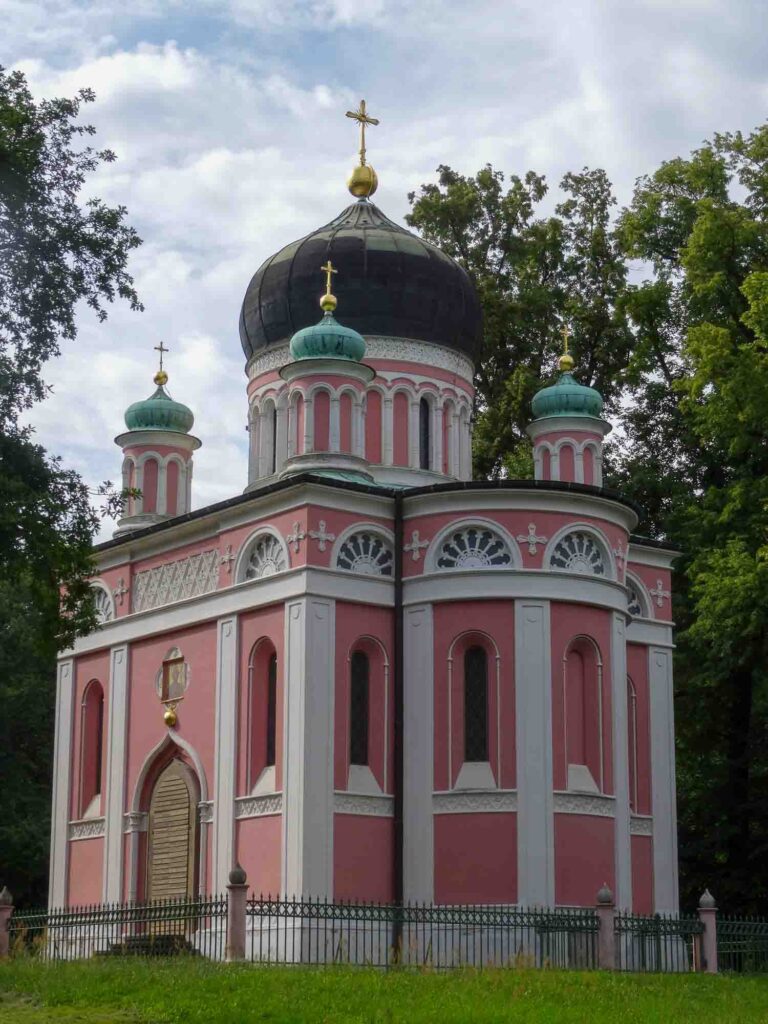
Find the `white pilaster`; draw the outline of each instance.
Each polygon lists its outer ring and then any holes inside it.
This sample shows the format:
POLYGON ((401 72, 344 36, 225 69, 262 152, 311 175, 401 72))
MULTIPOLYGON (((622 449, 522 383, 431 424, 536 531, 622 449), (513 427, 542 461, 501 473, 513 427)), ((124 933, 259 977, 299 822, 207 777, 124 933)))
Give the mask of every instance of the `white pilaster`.
POLYGON ((432 417, 432 425, 431 429, 432 437, 432 451, 433 461, 430 467, 434 471, 442 473, 443 469, 443 411, 439 402, 435 401, 431 409, 432 417))
POLYGON ((68 825, 70 814, 71 768, 74 758, 72 749, 73 729, 74 679, 74 663, 72 659, 58 663, 55 716, 54 758, 49 901, 51 908, 65 904, 67 893, 68 857, 68 825))
POLYGON ((340 452, 340 398, 336 395, 332 395, 330 399, 329 428, 329 451, 334 452, 340 452))
POLYGON ((213 892, 223 892, 228 880, 229 872, 234 865, 234 809, 237 738, 237 683, 238 619, 233 615, 217 620, 217 635, 216 711, 215 716, 215 788, 212 881, 213 892))
POLYGON ((278 401, 277 407, 275 451, 276 452, 275 465, 275 472, 279 472, 287 457, 288 453, 288 411, 286 407, 284 396, 278 401))
POLYGON ((552 761, 550 605, 548 601, 516 600, 515 605, 515 664, 518 815, 517 820, 518 850, 518 904, 555 906, 554 868, 553 772, 552 761))
POLYGON ((123 857, 124 841, 123 837, 126 769, 126 750, 128 711, 128 677, 129 649, 127 644, 110 649, 110 669, 108 699, 109 715, 107 737, 105 819, 103 898, 105 902, 118 902, 123 900, 123 857))
POLYGON ((419 401, 411 399, 409 405, 408 442, 409 464, 410 468, 417 469, 420 467, 420 412, 419 401))
POLYGON ((434 643, 433 610, 431 605, 419 605, 404 610, 403 664, 404 716, 403 727, 404 767, 403 790, 403 884, 405 900, 434 901, 434 853, 432 795, 433 791, 434 693, 434 643))
POLYGON ((157 513, 163 515, 167 514, 168 495, 167 494, 168 472, 168 459, 166 457, 158 459, 157 498, 157 513))
POLYGON ((629 910, 632 906, 632 892, 629 785, 628 714, 627 687, 626 639, 626 626, 624 614, 614 612, 612 616, 611 651, 612 704, 613 716, 613 773, 615 800, 615 902, 618 909, 629 910))
POLYGON ((574 465, 575 477, 575 481, 579 483, 584 483, 584 451, 583 446, 579 445, 574 442, 575 446, 574 465))
POLYGON ((312 397, 305 398, 304 407, 303 440, 303 453, 307 453, 314 450, 314 402, 312 397))
POLYGON ((281 877, 282 891, 288 895, 331 897, 333 893, 333 740, 335 663, 335 601, 325 598, 303 597, 286 603, 285 612, 285 669, 283 787, 283 857, 281 877))
POLYGON ((674 731, 672 672, 672 656, 670 650, 651 647, 649 653, 650 726, 651 740, 651 775, 653 834, 654 910, 658 912, 677 912, 679 908, 674 731))
POLYGON ((393 397, 389 394, 384 394, 382 402, 382 427, 383 431, 382 444, 382 458, 384 466, 389 466, 393 465, 393 447, 394 433, 393 410, 393 397))

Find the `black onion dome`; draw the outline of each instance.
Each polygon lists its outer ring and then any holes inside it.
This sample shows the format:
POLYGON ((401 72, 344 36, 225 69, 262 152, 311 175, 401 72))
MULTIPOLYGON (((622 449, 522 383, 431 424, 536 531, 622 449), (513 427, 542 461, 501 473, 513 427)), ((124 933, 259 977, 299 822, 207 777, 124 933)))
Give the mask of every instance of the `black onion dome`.
POLYGON ((444 252, 388 219, 373 203, 364 199, 353 203, 329 224, 284 247, 261 266, 251 280, 244 299, 240 319, 240 339, 247 358, 270 345, 288 340, 295 332, 317 322, 322 283, 320 267, 329 258, 338 271, 331 288, 337 296, 339 321, 363 335, 376 335, 434 342, 462 352, 474 360, 477 354, 481 330, 481 313, 477 293, 465 270, 444 252))

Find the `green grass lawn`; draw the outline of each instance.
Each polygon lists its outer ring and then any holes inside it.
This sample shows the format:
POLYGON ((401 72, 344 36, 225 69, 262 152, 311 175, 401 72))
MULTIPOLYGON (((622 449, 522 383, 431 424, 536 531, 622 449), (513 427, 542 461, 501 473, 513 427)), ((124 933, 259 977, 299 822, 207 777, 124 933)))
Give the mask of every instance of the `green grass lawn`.
POLYGON ((197 960, 111 960, 47 965, 22 959, 0 963, 0 1021, 4 1024, 136 1022, 172 1022, 304 1024, 348 1022, 363 1024, 443 1024, 504 1022, 611 1024, 684 1024, 754 1024, 768 1022, 768 977, 633 975, 520 969, 475 971, 465 970, 444 973, 378 972, 368 969, 313 969, 217 965, 197 960))

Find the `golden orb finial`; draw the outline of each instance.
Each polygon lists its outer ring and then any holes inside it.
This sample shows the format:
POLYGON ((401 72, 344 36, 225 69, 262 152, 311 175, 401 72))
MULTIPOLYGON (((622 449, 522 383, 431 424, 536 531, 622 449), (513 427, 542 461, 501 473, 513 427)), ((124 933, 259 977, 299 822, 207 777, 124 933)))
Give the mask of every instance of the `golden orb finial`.
POLYGON ((159 345, 154 347, 160 354, 160 362, 159 369, 153 379, 155 384, 159 386, 164 386, 168 380, 168 374, 164 371, 163 364, 163 359, 164 353, 168 353, 169 349, 165 347, 162 340, 159 345))
POLYGON ((320 268, 326 275, 326 293, 320 298, 320 306, 326 312, 333 312, 337 306, 337 300, 331 291, 331 275, 338 272, 333 266, 329 258, 325 265, 320 268))
POLYGON ((564 349, 563 353, 560 357, 558 363, 559 367, 562 372, 569 372, 573 369, 575 362, 572 356, 569 352, 568 345, 570 334, 570 330, 567 325, 564 325, 561 330, 564 345, 564 349))
POLYGON ((346 116, 358 122, 360 129, 360 148, 359 152, 360 164, 353 171, 347 182, 347 186, 352 195, 358 198, 365 198, 371 195, 377 190, 378 180, 375 170, 366 161, 365 130, 366 126, 375 126, 379 124, 379 120, 368 115, 366 109, 366 101, 362 99, 356 111, 347 111, 346 116))
POLYGON ((163 717, 165 723, 169 728, 173 728, 177 723, 177 714, 175 708, 172 706, 168 706, 165 711, 163 717))

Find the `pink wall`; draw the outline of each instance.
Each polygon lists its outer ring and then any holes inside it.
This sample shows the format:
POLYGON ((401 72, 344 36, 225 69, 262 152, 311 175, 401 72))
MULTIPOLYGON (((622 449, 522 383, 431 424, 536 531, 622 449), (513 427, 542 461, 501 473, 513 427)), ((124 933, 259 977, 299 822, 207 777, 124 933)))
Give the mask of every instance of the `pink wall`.
POLYGON ((333 895, 336 900, 359 899, 384 902, 393 900, 392 854, 393 844, 393 822, 391 818, 358 815, 334 814, 334 880, 333 895))
POLYGON ((104 837, 69 842, 68 890, 67 906, 101 903, 103 895, 103 877, 104 837))
POLYGON ((648 675, 648 652, 646 647, 638 644, 627 644, 627 665, 628 673, 635 687, 637 712, 637 806, 632 808, 635 814, 651 814, 651 773, 652 769, 650 754, 650 717, 648 675))
POLYGON ((574 482, 576 478, 575 471, 575 452, 572 444, 564 444, 561 448, 559 454, 559 478, 561 481, 574 482))
POLYGON ((315 451, 328 451, 330 446, 329 441, 330 419, 330 398, 328 392, 321 390, 315 393, 313 398, 314 414, 314 438, 313 447, 315 451))
POLYGON ((83 701, 89 682, 93 679, 100 681, 104 694, 104 727, 102 757, 102 773, 100 783, 100 790, 102 794, 102 811, 106 774, 106 725, 108 721, 109 695, 108 689, 109 667, 109 655, 106 650, 76 658, 75 671, 74 713, 72 744, 72 787, 70 793, 70 820, 77 820, 80 816, 80 797, 82 781, 83 733, 83 701))
POLYGON ((646 914, 653 914, 653 857, 652 836, 631 836, 632 886, 632 908, 635 913, 646 914))
POLYGON ((157 460, 153 458, 149 458, 143 465, 142 493, 143 503, 142 507, 144 512, 157 512, 158 479, 158 464, 157 460))
POLYGON ((393 425, 394 435, 393 458, 394 464, 400 466, 408 466, 409 462, 408 440, 409 432, 409 406, 408 397, 402 392, 395 394, 393 405, 393 425))
POLYGON ((513 621, 513 601, 466 601, 434 605, 435 693, 434 785, 436 790, 449 789, 454 785, 463 762, 464 738, 464 652, 467 647, 477 644, 486 648, 488 656, 488 722, 489 760, 499 788, 515 788, 515 715, 513 621), (453 647, 451 667, 451 720, 449 724, 448 678, 450 645, 459 640, 453 647), (494 644, 499 653, 497 694, 497 668, 494 644), (499 732, 504 738, 499 748, 499 732))
POLYGON ((392 640, 392 613, 389 609, 337 602, 336 615, 336 674, 334 765, 334 789, 346 790, 348 786, 350 738, 350 658, 353 651, 359 649, 368 655, 370 666, 369 693, 369 766, 382 791, 391 793, 393 781, 394 699, 391 674, 392 640), (385 718, 387 739, 387 765, 385 774, 385 718), (385 704, 385 684, 389 690, 385 704))
POLYGON ((594 906, 597 891, 605 883, 615 892, 614 869, 614 826, 613 819, 603 817, 569 814, 554 814, 555 863, 555 901, 557 905, 574 906, 594 906))
MULTIPOLYGON (((249 791, 247 761, 249 748, 256 742, 263 757, 264 749, 264 736, 262 732, 249 743, 249 723, 255 719, 265 728, 264 709, 260 715, 249 698, 249 662, 252 651, 257 642, 265 641, 273 647, 277 655, 276 749, 276 790, 280 790, 282 785, 283 765, 284 672, 284 605, 276 605, 240 615, 240 675, 238 724, 239 732, 237 759, 236 787, 238 795, 247 795, 249 791), (249 720, 249 710, 256 712, 249 720)), ((255 696, 263 696, 264 691, 262 679, 256 681, 255 696)))
POLYGON ((588 485, 592 485, 596 484, 595 473, 595 463, 594 452, 591 447, 586 447, 583 451, 583 482, 588 485))
POLYGON ((443 815, 434 816, 435 901, 439 903, 488 903, 515 902, 517 898, 517 823, 515 814, 487 813, 443 815))
POLYGON ((178 492, 179 484, 179 467, 177 461, 173 460, 167 464, 166 505, 166 511, 168 515, 176 515, 178 507, 184 503, 179 501, 179 496, 178 492))
POLYGON ((281 883, 281 843, 282 821, 281 815, 270 815, 262 817, 238 820, 235 825, 236 859, 246 872, 249 890, 257 894, 276 895, 280 893, 281 883))
POLYGON ((339 405, 340 429, 340 451, 349 453, 352 453, 352 401, 350 393, 346 392, 340 396, 339 405))
POLYGON ((376 390, 370 390, 367 395, 367 400, 365 423, 365 455, 368 461, 373 464, 380 464, 382 460, 382 403, 381 394, 376 390))

